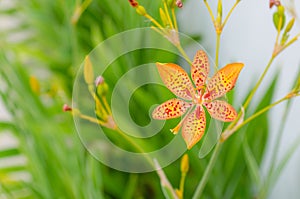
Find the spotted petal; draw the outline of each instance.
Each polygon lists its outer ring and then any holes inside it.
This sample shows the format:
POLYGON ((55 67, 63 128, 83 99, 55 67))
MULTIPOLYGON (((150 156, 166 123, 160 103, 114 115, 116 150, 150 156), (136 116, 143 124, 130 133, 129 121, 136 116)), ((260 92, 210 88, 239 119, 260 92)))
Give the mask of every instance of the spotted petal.
POLYGON ((206 123, 205 113, 203 108, 201 107, 203 106, 197 106, 194 111, 190 113, 185 119, 183 123, 182 131, 182 135, 187 145, 187 148, 190 149, 198 142, 199 142, 203 135, 204 135, 206 123))
POLYGON ((218 100, 214 100, 214 101, 206 103, 203 103, 203 104, 207 109, 207 110, 213 118, 226 122, 229 122, 234 120, 237 116, 237 114, 235 110, 231 105, 224 101, 218 100))
POLYGON ((193 105, 189 103, 176 98, 167 101, 155 108, 155 109, 152 114, 152 117, 155 119, 162 120, 180 117, 182 115, 193 105))
POLYGON ((206 54, 203 50, 199 50, 196 54, 193 61, 192 66, 191 75, 193 80, 196 87, 196 88, 201 89, 205 84, 205 82, 209 73, 209 62, 208 58, 206 54))
POLYGON ((234 87, 239 74, 244 65, 243 63, 233 63, 227 65, 218 71, 212 78, 208 83, 207 86, 204 96, 205 99, 212 100, 220 97, 224 95, 234 87))
POLYGON ((179 66, 175 64, 169 63, 161 64, 163 63, 156 63, 157 67, 162 80, 168 89, 174 93, 177 96, 184 99, 188 100, 192 100, 193 97, 195 92, 191 81, 189 78, 188 74, 179 66))

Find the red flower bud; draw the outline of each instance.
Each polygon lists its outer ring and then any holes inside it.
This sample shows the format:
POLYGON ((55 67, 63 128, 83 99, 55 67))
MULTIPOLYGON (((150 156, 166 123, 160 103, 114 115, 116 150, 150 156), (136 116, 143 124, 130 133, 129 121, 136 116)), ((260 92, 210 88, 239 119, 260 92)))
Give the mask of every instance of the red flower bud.
POLYGON ((277 6, 277 7, 281 5, 281 4, 280 0, 270 0, 269 3, 270 8, 274 7, 272 6, 277 6))
POLYGON ((104 83, 105 80, 104 79, 102 76, 98 76, 95 81, 95 85, 96 87, 103 83, 104 83))
POLYGON ((71 111, 72 111, 72 108, 66 104, 63 105, 63 110, 64 112, 71 111))
POLYGON ((129 2, 131 5, 131 6, 135 8, 139 5, 137 1, 133 0, 129 0, 129 2))
POLYGON ((182 8, 183 6, 183 4, 181 0, 177 0, 176 3, 176 4, 178 8, 182 8))

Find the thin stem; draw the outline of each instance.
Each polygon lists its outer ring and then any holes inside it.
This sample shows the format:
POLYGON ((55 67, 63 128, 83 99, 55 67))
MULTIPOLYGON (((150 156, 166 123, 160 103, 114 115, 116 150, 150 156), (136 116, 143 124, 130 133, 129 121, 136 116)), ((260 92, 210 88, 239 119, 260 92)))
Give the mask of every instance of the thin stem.
POLYGON ((165 36, 163 31, 162 31, 156 27, 155 26, 151 26, 151 30, 152 29, 163 36, 165 36))
POLYGON ((290 99, 285 97, 273 103, 262 109, 248 118, 236 127, 236 131, 238 130, 246 124, 248 123, 257 117, 264 113, 278 104, 288 99, 290 99))
POLYGON ((164 7, 166 15, 170 25, 171 29, 174 29, 172 21, 167 7, 166 2, 164 2, 164 7))
POLYGON ((111 116, 111 112, 109 107, 107 103, 106 105, 103 100, 104 98, 106 101, 105 97, 102 97, 102 99, 103 103, 101 103, 101 101, 96 94, 94 90, 94 87, 92 84, 88 85, 88 89, 91 95, 95 101, 96 104, 100 106, 99 108, 98 106, 98 110, 101 116, 108 115, 110 113, 111 116), (102 104, 104 103, 104 105, 102 104))
MULTIPOLYGON (((268 63, 263 73, 260 78, 256 84, 254 88, 251 92, 244 105, 243 106, 245 110, 246 110, 258 88, 263 80, 270 67, 274 60, 278 55, 278 54, 284 50, 296 41, 297 41, 300 36, 300 32, 283 47, 280 50, 273 54, 268 63)), ((233 128, 233 127, 240 118, 242 114, 240 111, 237 117, 234 122, 233 122, 229 125, 227 129, 229 129, 233 128)), ((275 47, 276 49, 276 44, 275 47)))
POLYGON ((181 176, 179 189, 182 195, 182 199, 183 197, 184 191, 184 187, 186 175, 186 173, 182 173, 182 176, 181 176))
MULTIPOLYGON (((263 73, 260 77, 258 81, 255 86, 246 100, 246 101, 243 106, 244 110, 246 110, 246 109, 249 105, 253 97, 263 80, 271 65, 272 64, 275 57, 276 56, 272 56, 269 61, 263 73)), ((239 122, 240 117, 242 116, 242 112, 240 111, 236 119, 229 125, 225 131, 229 129, 232 129, 236 124, 238 120, 239 122)))
POLYGON ((178 33, 178 28, 177 21, 175 13, 175 9, 173 8, 171 9, 172 15, 172 16, 174 24, 175 29, 178 33))
POLYGON ((245 120, 240 124, 234 127, 234 129, 230 131, 225 130, 223 134, 222 132, 221 138, 221 141, 224 142, 235 132, 237 131, 245 125, 257 117, 269 110, 280 103, 291 98, 288 97, 285 97, 267 106, 254 114, 245 120))
POLYGON ((152 17, 148 14, 145 14, 144 16, 149 19, 152 23, 162 30, 164 31, 164 28, 152 17))
POLYGON ((108 112, 108 115, 112 115, 112 113, 109 105, 107 101, 106 97, 102 96, 102 100, 105 108, 108 112))
POLYGON ((294 37, 286 44, 278 51, 277 55, 291 45, 296 41, 297 41, 300 36, 300 33, 298 34, 294 37))
POLYGON ((175 46, 177 47, 177 48, 182 55, 189 64, 192 65, 192 63, 190 59, 185 52, 180 44, 175 46))
POLYGON ((133 141, 131 141, 133 140, 129 137, 122 131, 118 128, 116 130, 119 134, 121 136, 128 142, 139 152, 143 154, 145 158, 150 164, 154 169, 154 165, 151 159, 140 146, 133 141))
POLYGON ((92 117, 79 113, 79 115, 78 116, 83 119, 84 119, 93 123, 99 124, 103 126, 106 124, 102 121, 92 117))
POLYGON ((218 70, 219 64, 219 57, 220 43, 221 33, 218 33, 217 31, 216 36, 216 48, 215 63, 215 72, 219 71, 218 70))
POLYGON ((241 0, 237 0, 233 6, 230 10, 225 19, 222 25, 222 29, 223 29, 230 17, 232 13, 240 1, 241 0))
POLYGON ((76 24, 78 21, 78 20, 82 14, 92 2, 92 0, 85 0, 81 5, 77 6, 74 13, 73 12, 72 20, 72 24, 76 24))
POLYGON ((199 183, 193 196, 192 199, 198 199, 200 198, 205 187, 207 183, 213 167, 214 166, 218 156, 219 152, 221 148, 222 144, 221 142, 218 142, 215 147, 212 155, 207 166, 203 175, 200 182, 199 183))
POLYGON ((251 92, 244 105, 243 106, 245 110, 246 110, 246 109, 250 103, 253 97, 263 80, 269 69, 273 62, 275 57, 273 56, 272 56, 269 61, 263 73, 259 79, 255 86, 251 92))
POLYGON ((207 0, 204 0, 204 2, 208 10, 212 21, 214 22, 215 20, 213 13, 208 3, 207 4, 207 0))

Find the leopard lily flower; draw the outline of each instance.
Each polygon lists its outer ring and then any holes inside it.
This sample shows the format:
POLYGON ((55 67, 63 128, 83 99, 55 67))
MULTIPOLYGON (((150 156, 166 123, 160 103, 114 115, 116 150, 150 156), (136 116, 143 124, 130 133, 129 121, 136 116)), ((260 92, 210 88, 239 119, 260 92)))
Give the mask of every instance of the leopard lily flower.
POLYGON ((178 98, 171 99, 165 102, 154 109, 152 116, 155 119, 161 120, 177 118, 185 114, 185 115, 181 121, 175 128, 171 130, 176 135, 181 128, 182 130, 182 135, 187 145, 187 149, 191 149, 201 139, 205 131, 206 125, 206 120, 204 107, 213 118, 226 122, 232 121, 237 117, 237 113, 231 105, 224 101, 217 99, 223 96, 234 87, 239 74, 244 65, 243 63, 236 63, 228 64, 217 72, 211 79, 207 81, 209 72, 209 63, 207 55, 204 51, 200 50, 196 54, 192 63, 191 70, 191 76, 193 83, 186 72, 178 65, 171 63, 157 63, 157 68, 162 80, 168 89, 175 94, 178 98))

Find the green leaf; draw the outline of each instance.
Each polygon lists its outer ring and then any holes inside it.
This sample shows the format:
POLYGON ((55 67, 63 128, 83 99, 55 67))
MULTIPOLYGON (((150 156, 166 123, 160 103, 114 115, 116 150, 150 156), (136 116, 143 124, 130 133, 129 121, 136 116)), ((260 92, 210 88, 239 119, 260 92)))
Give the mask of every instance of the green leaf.
POLYGON ((247 139, 244 139, 243 145, 244 153, 245 158, 248 169, 251 177, 253 181, 256 185, 256 187, 259 187, 261 185, 261 181, 260 176, 259 167, 250 148, 248 144, 247 139))
MULTIPOLYGON (((261 162, 263 157, 269 133, 269 121, 267 113, 266 113, 259 116, 250 123, 247 128, 246 135, 246 139, 248 140, 249 146, 257 163, 260 165, 261 162)), ((253 108, 255 113, 256 112, 269 105, 272 101, 276 87, 276 86, 278 79, 279 75, 278 71, 269 85, 268 85, 264 95, 262 97, 256 108, 253 108)))

